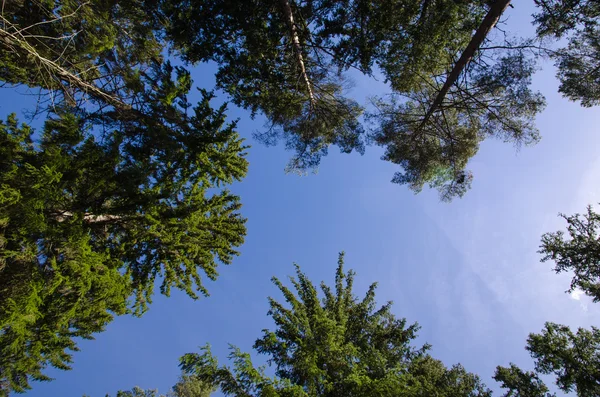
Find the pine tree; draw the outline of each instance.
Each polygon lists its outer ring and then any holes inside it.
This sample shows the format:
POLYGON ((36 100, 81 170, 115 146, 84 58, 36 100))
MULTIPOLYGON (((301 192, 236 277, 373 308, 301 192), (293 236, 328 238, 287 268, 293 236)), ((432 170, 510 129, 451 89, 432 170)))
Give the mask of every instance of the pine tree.
POLYGON ((33 1, 14 1, 4 4, 0 19, 0 80, 15 85, 24 85, 37 89, 44 100, 39 101, 45 106, 37 112, 56 106, 64 102, 72 106, 76 104, 88 106, 90 101, 99 102, 99 106, 110 105, 121 110, 132 107, 123 88, 123 76, 127 68, 134 69, 159 58, 164 45, 159 38, 160 25, 152 11, 158 3, 151 0, 100 1, 92 0, 84 2, 71 0, 37 0, 33 1))
POLYGON ((567 326, 547 322, 541 334, 530 334, 527 343, 527 349, 535 360, 535 369, 542 374, 554 374, 557 378, 556 382, 559 388, 567 393, 575 390, 579 397, 591 397, 600 395, 600 358, 598 354, 600 350, 600 329, 592 326, 590 331, 580 327, 574 334, 567 326))
POLYGON ((179 379, 177 383, 173 386, 172 391, 168 393, 167 397, 209 397, 215 391, 214 387, 199 379, 198 377, 182 374, 179 379))
POLYGON ((530 43, 508 44, 494 39, 492 32, 509 2, 427 0, 409 2, 404 0, 377 1, 361 0, 300 2, 283 0, 278 2, 217 2, 195 1, 183 4, 165 1, 164 14, 169 23, 166 34, 189 62, 215 61, 218 65, 217 82, 239 106, 264 114, 268 118, 267 132, 258 136, 270 145, 282 138, 296 153, 290 164, 291 169, 303 170, 316 166, 330 145, 338 145, 343 152, 363 151, 365 143, 374 142, 386 148, 383 159, 400 165, 402 169, 392 180, 418 191, 426 184, 437 187, 445 200, 464 194, 470 185, 471 175, 465 168, 469 159, 475 155, 482 140, 495 136, 518 145, 536 143, 539 134, 533 123, 535 115, 545 107, 543 97, 529 89, 535 63, 530 43), (391 87, 391 100, 386 97, 376 102, 377 109, 367 115, 376 124, 367 135, 361 123, 362 107, 349 98, 344 88, 345 74, 351 67, 368 76, 378 67, 391 87))

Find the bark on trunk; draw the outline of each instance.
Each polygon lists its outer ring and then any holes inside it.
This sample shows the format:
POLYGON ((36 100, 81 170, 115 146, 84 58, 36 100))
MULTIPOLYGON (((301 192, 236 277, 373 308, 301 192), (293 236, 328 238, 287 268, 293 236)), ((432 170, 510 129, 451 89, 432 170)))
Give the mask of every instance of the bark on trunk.
POLYGON ((286 22, 288 26, 290 31, 290 35, 297 61, 301 70, 301 74, 304 81, 306 85, 311 104, 312 107, 315 102, 315 98, 313 92, 310 80, 308 77, 305 66, 300 43, 297 30, 294 19, 292 10, 290 4, 288 0, 280 0, 280 4, 284 14, 286 22))
POLYGON ((486 15, 459 59, 454 66, 447 78, 442 88, 438 93, 434 101, 428 110, 419 127, 422 128, 427 122, 432 115, 439 107, 442 103, 450 88, 457 80, 463 70, 473 57, 475 53, 484 41, 487 36, 497 23, 504 12, 511 2, 511 0, 495 0, 491 5, 490 9, 486 15))

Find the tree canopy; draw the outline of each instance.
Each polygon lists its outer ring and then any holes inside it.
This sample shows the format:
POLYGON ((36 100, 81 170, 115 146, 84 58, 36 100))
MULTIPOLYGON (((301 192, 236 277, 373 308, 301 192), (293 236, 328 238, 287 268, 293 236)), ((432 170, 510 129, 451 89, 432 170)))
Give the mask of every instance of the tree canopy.
POLYGON ((545 38, 563 39, 567 44, 552 54, 557 70, 557 76, 560 82, 559 91, 570 100, 581 102, 582 106, 589 107, 600 104, 600 4, 593 0, 570 0, 566 1, 552 0, 536 0, 535 2, 539 9, 538 13, 534 15, 534 21, 537 27, 538 35, 545 38))
POLYGON ((539 377, 537 373, 530 371, 524 371, 514 364, 512 362, 509 367, 504 367, 498 366, 495 373, 494 378, 497 382, 499 382, 502 388, 507 390, 503 397, 548 397, 555 396, 548 393, 549 389, 539 377))
POLYGON ((539 251, 543 256, 541 261, 555 261, 554 269, 557 273, 566 272, 573 272, 573 278, 568 292, 579 289, 591 297, 596 302, 600 302, 600 215, 594 211, 592 207, 588 205, 587 212, 582 215, 578 214, 570 216, 560 214, 567 222, 567 235, 562 231, 547 233, 542 236, 542 243, 539 251))
POLYGON ((426 184, 437 187, 445 201, 464 194, 473 178, 465 167, 484 139, 495 137, 521 145, 538 141, 538 132, 534 125, 534 116, 544 108, 544 98, 529 88, 535 67, 535 57, 529 45, 508 45, 491 34, 509 2, 426 0, 417 2, 349 0, 340 2, 325 0, 306 2, 283 1, 216 2, 196 1, 174 4, 166 1, 163 14, 168 21, 167 35, 186 60, 193 62, 215 61, 218 65, 217 85, 232 96, 234 103, 255 112, 262 112, 268 120, 267 131, 258 136, 269 144, 282 137, 288 148, 297 151, 290 164, 291 169, 303 170, 316 166, 331 144, 336 145, 344 152, 363 151, 365 143, 373 142, 387 149, 383 159, 400 165, 402 169, 392 180, 418 191, 426 184), (365 108, 351 98, 344 86, 346 72, 351 68, 371 77, 376 69, 382 72, 391 90, 390 94, 377 100, 375 109, 366 114, 372 125, 366 132, 362 115, 365 108))
POLYGON ((428 346, 412 346, 419 327, 416 323, 410 324, 403 318, 397 318, 392 312, 391 301, 378 307, 375 300, 376 284, 372 284, 362 300, 353 294, 354 273, 343 270, 343 255, 340 256, 333 288, 321 283, 321 296, 312 282, 296 266, 296 278, 291 278, 293 290, 287 287, 278 279, 272 279, 285 298, 285 305, 270 297, 270 314, 275 324, 275 330, 264 329, 262 337, 256 340, 254 347, 257 353, 267 356, 268 367, 254 367, 249 354, 233 347, 230 356, 233 362, 233 369, 220 365, 207 345, 200 353, 185 354, 181 359, 181 366, 184 371, 220 388, 225 395, 236 396, 386 396, 395 395, 418 396, 491 396, 490 392, 476 375, 471 374, 458 364, 450 368, 427 354, 428 346), (267 375, 267 368, 273 368, 275 377, 267 375))
POLYGON ((510 389, 505 396, 536 397, 555 396, 548 393, 548 389, 540 379, 539 375, 554 375, 556 379, 556 384, 560 390, 566 393, 575 392, 577 396, 582 397, 598 396, 600 392, 600 330, 594 326, 589 330, 580 327, 575 333, 567 326, 548 322, 540 334, 533 333, 529 335, 526 348, 534 360, 535 366, 535 372, 524 372, 512 363, 509 368, 499 366, 496 372, 495 379, 501 383, 503 388, 510 389))
MULTIPOLYGON (((217 279, 217 265, 231 263, 246 234, 240 199, 225 188, 247 174, 246 148, 224 106, 212 108, 213 91, 201 89, 198 103, 190 101, 191 73, 180 63, 216 62, 216 85, 237 105, 267 118, 267 129, 257 137, 270 144, 282 138, 295 153, 289 169, 302 171, 316 166, 333 144, 344 152, 363 151, 370 142, 384 147, 383 159, 401 167, 392 180, 418 191, 427 185, 438 188, 444 201, 465 194, 473 178, 466 166, 484 140, 493 137, 523 146, 540 140, 534 121, 545 104, 543 96, 529 87, 541 53, 556 61, 561 94, 588 107, 600 103, 599 2, 588 0, 536 0, 537 39, 508 39, 495 34, 510 1, 420 0, 211 1, 129 0, 122 1, 26 0, 6 2, 0 12, 0 80, 4 85, 27 86, 40 100, 29 112, 33 119, 44 117, 36 130, 11 114, 0 120, 0 390, 24 391, 32 380, 49 380, 43 371, 48 365, 68 370, 77 338, 91 338, 117 315, 144 313, 157 285, 165 296, 178 287, 194 299, 208 294, 204 281, 217 279), (358 102, 348 92, 350 68, 370 77, 381 71, 390 92, 373 100, 373 108, 358 102), (540 49, 540 39, 566 42, 559 50, 540 49)), ((292 309, 270 300, 277 331, 265 333, 254 348, 270 357, 277 370, 273 378, 254 368, 246 355, 234 349, 235 371, 218 366, 209 351, 184 359, 184 368, 232 393, 262 391, 285 394, 333 395, 334 391, 360 395, 386 394, 388 390, 443 391, 455 395, 488 395, 477 377, 456 366, 449 368, 410 344, 418 327, 392 316, 389 305, 374 308, 374 286, 361 302, 352 295, 352 273, 344 273, 340 263, 334 292, 323 285, 324 301, 299 269, 294 293, 275 280, 292 309)), ((579 288, 599 301, 597 215, 590 208, 585 216, 566 217, 570 240, 561 232, 545 234, 542 241, 543 260, 556 260, 556 271, 574 271, 571 289, 579 288)), ((511 393, 544 394, 545 386, 532 374, 511 366, 495 375, 511 393)), ((558 386, 595 394, 591 381, 562 379, 558 386)), ((540 364, 539 371, 559 371, 540 364)))
POLYGON ((246 234, 240 199, 224 187, 246 176, 246 148, 233 123, 226 122, 226 106, 211 107, 212 92, 201 90, 199 103, 191 104, 187 97, 193 83, 187 69, 173 66, 160 55, 165 45, 154 37, 152 23, 137 2, 44 2, 25 3, 11 2, 3 11, 0 64, 0 78, 8 83, 38 88, 46 119, 38 132, 12 115, 0 122, 0 390, 24 391, 32 380, 49 380, 42 370, 49 365, 68 370, 77 338, 92 338, 94 333, 102 331, 115 315, 144 313, 157 285, 168 296, 172 288, 179 288, 193 298, 208 294, 203 279, 217 279, 219 263, 230 264, 246 234))
MULTIPOLYGON (((212 386, 208 385, 197 377, 188 375, 182 375, 177 382, 166 395, 159 395, 157 390, 151 389, 143 389, 137 386, 130 390, 117 392, 116 397, 209 397, 214 392, 214 388, 212 386)), ((110 397, 110 395, 106 395, 106 397, 110 397)))
MULTIPOLYGON (((414 346, 419 326, 393 314, 391 301, 379 307, 375 301, 376 284, 371 285, 362 299, 353 293, 354 273, 343 269, 343 254, 340 254, 334 285, 320 284, 320 291, 296 265, 296 277, 290 277, 291 289, 275 277, 273 281, 284 297, 285 303, 269 297, 270 309, 268 313, 274 321, 274 329, 265 329, 254 345, 255 353, 266 356, 266 366, 255 367, 251 355, 230 345, 232 366, 220 365, 208 344, 202 347, 200 353, 189 353, 179 358, 183 376, 166 397, 204 397, 218 389, 226 396, 334 396, 491 397, 492 393, 479 378, 459 364, 449 367, 429 354, 431 345, 414 346)), ((590 397, 599 395, 600 375, 600 330, 592 326, 590 330, 579 328, 575 333, 566 326, 548 322, 540 334, 531 333, 527 340, 526 349, 534 360, 534 369, 526 372, 512 362, 508 367, 498 366, 493 378, 504 391, 502 397, 556 397, 541 378, 553 374, 559 390, 566 393, 575 392, 578 397, 590 397)), ((119 392, 118 397, 157 397, 157 391, 135 388, 130 391, 119 392)))

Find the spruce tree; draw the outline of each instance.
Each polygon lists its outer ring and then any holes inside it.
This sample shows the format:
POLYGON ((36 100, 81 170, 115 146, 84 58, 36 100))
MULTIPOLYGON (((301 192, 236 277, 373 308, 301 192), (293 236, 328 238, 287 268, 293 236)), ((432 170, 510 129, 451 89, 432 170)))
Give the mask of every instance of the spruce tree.
POLYGON ((490 392, 475 375, 467 372, 459 365, 448 368, 427 354, 428 345, 417 347, 412 345, 419 327, 393 315, 391 302, 378 307, 375 300, 375 284, 371 285, 363 299, 357 298, 353 292, 354 272, 344 272, 342 254, 340 256, 333 288, 321 283, 322 294, 300 269, 296 266, 296 278, 291 278, 293 289, 288 288, 277 278, 272 279, 285 298, 285 304, 271 298, 269 314, 275 322, 275 330, 264 330, 262 337, 256 340, 254 347, 257 353, 267 356, 268 368, 273 369, 275 377, 267 375, 267 367, 254 367, 249 355, 234 347, 230 355, 234 368, 220 366, 207 345, 200 353, 185 354, 181 359, 181 366, 185 373, 194 375, 208 383, 219 387, 226 396, 388 396, 394 395, 413 396, 490 396, 490 392))
POLYGON ((140 316, 148 307, 157 284, 166 296, 176 287, 195 299, 208 293, 203 280, 216 280, 219 263, 230 264, 243 241, 246 231, 239 197, 227 191, 226 186, 243 178, 247 172, 246 149, 233 123, 226 123, 226 106, 211 107, 212 92, 201 90, 199 103, 190 103, 187 96, 193 84, 188 70, 173 66, 161 57, 166 43, 160 40, 151 14, 145 15, 143 2, 44 2, 12 2, 3 9, 1 28, 0 79, 11 84, 27 85, 39 90, 41 104, 48 101, 38 113, 43 125, 37 132, 11 115, 0 123, 0 391, 25 391, 33 380, 49 380, 43 371, 48 365, 68 370, 77 338, 89 338, 104 329, 114 316, 129 313, 140 316))

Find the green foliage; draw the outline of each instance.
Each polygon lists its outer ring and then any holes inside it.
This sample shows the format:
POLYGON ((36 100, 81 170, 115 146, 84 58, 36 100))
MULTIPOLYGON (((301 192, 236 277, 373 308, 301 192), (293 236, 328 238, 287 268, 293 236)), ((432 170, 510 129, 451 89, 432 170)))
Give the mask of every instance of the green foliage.
POLYGON ((566 326, 548 322, 541 334, 529 334, 527 349, 535 360, 535 369, 542 374, 556 374, 558 387, 565 392, 575 391, 579 397, 590 397, 600 395, 600 354, 600 329, 593 327, 589 330, 579 328, 575 334, 566 326))
POLYGON ((225 126, 225 107, 215 110, 210 107, 211 94, 203 91, 203 98, 188 116, 186 94, 190 87, 189 73, 177 68, 178 80, 173 82, 170 76, 174 69, 167 64, 162 68, 155 68, 153 76, 147 76, 155 90, 137 93, 144 104, 130 115, 119 112, 106 112, 101 116, 61 112, 47 120, 39 142, 34 144, 33 132, 28 126, 18 126, 14 115, 0 125, 2 205, 0 209, 1 230, 0 323, 1 375, 11 379, 11 387, 20 390, 27 385, 27 373, 31 372, 34 379, 46 379, 38 372, 48 363, 67 370, 70 357, 64 350, 74 348, 73 337, 91 338, 92 333, 101 331, 114 314, 123 314, 132 295, 131 307, 135 314, 141 314, 151 300, 155 280, 160 279, 160 291, 168 296, 172 287, 181 289, 194 298, 208 293, 202 283, 201 272, 211 279, 216 279, 218 262, 230 263, 245 235, 244 219, 239 215, 240 199, 220 187, 242 178, 246 171, 245 148, 232 123, 225 126), (175 99, 169 103, 158 101, 171 95, 175 99))
POLYGON ((552 233, 547 233, 542 236, 542 242, 539 252, 543 255, 542 261, 551 260, 555 262, 554 270, 558 273, 572 271, 574 275, 570 287, 569 292, 579 289, 583 291, 596 302, 600 301, 600 215, 593 210, 589 205, 586 213, 582 215, 578 214, 571 216, 561 215, 567 222, 568 239, 563 231, 559 231, 552 233))
POLYGON ((529 334, 526 348, 535 362, 535 372, 523 371, 511 362, 510 367, 497 367, 494 379, 501 383, 501 387, 509 390, 503 396, 508 397, 552 397, 556 395, 548 393, 548 389, 539 377, 540 374, 547 375, 552 374, 556 376, 556 384, 560 390, 566 393, 575 392, 578 397, 590 397, 600 395, 600 354, 600 329, 591 326, 591 330, 580 328, 574 333, 566 326, 558 324, 547 322, 541 334, 529 334))
MULTIPOLYGON (((481 141, 491 137, 498 138, 518 146, 536 143, 539 139, 539 134, 534 124, 534 118, 546 105, 542 95, 529 89, 535 68, 535 59, 522 49, 502 50, 480 50, 479 54, 465 69, 443 97, 439 106, 432 108, 449 74, 443 73, 429 82, 425 77, 429 75, 426 70, 420 71, 424 76, 419 86, 408 91, 396 89, 391 97, 377 103, 377 111, 370 116, 378 125, 372 133, 373 140, 386 149, 383 159, 400 165, 403 171, 396 173, 393 182, 408 185, 417 192, 426 184, 439 190, 442 200, 448 201, 457 196, 462 196, 470 186, 472 175, 466 168, 468 162, 477 152, 481 141)), ((453 66, 452 62, 445 66, 449 71, 453 66)))
POLYGON ((600 104, 600 4, 593 0, 570 0, 566 1, 552 0, 536 0, 536 4, 541 11, 534 16, 538 34, 543 37, 566 38, 567 45, 551 55, 557 67, 557 76, 560 82, 559 91, 570 100, 581 102, 582 106, 589 107, 600 104))
POLYGON ((75 338, 92 338, 94 333, 102 331, 115 315, 143 313, 151 301, 155 284, 167 296, 174 287, 182 290, 195 299, 208 293, 202 278, 216 279, 218 263, 230 264, 245 236, 245 219, 239 214, 240 200, 224 187, 246 176, 245 147, 233 124, 226 124, 225 107, 211 108, 212 93, 201 90, 201 101, 194 106, 186 99, 192 84, 189 72, 162 60, 160 54, 166 45, 155 36, 156 22, 144 12, 149 2, 44 2, 12 2, 4 9, 1 33, 0 80, 40 88, 42 98, 51 99, 42 131, 36 133, 11 115, 0 127, 0 390, 22 391, 30 387, 29 380, 50 380, 42 371, 49 365, 62 369, 70 369, 72 351, 77 349, 75 338))
MULTIPOLYGON (((130 391, 118 391, 116 397, 165 397, 162 395, 159 396, 157 393, 157 390, 152 390, 148 389, 148 390, 141 389, 141 388, 136 386, 130 391)), ((109 397, 108 395, 105 397, 109 397)))
POLYGON ((433 358, 428 355, 416 359, 411 362, 406 375, 407 380, 405 390, 401 389, 394 395, 398 395, 414 397, 436 397, 457 396, 464 397, 491 397, 492 393, 481 381, 478 376, 466 371, 462 365, 458 364, 454 365, 449 369, 440 361, 433 358))
POLYGON ((494 379, 501 384, 501 387, 508 390, 502 397, 551 397, 555 394, 550 395, 548 392, 549 390, 535 372, 523 371, 512 362, 509 367, 504 367, 498 366, 494 375, 494 379))
POLYGON ((432 395, 447 396, 490 396, 489 392, 476 376, 468 373, 460 365, 447 369, 441 362, 426 355, 427 345, 417 348, 411 345, 418 329, 418 324, 407 325, 406 319, 398 319, 391 313, 391 302, 377 308, 375 300, 375 284, 371 285, 363 299, 358 299, 352 292, 354 273, 343 271, 343 256, 340 255, 334 289, 321 283, 322 297, 309 279, 296 266, 296 278, 290 278, 295 292, 274 277, 273 281, 284 296, 287 306, 270 297, 270 314, 275 323, 275 331, 264 330, 262 337, 255 341, 254 347, 258 353, 268 356, 268 365, 276 371, 274 378, 267 375, 267 367, 254 367, 249 355, 232 346, 230 358, 233 362, 233 369, 220 365, 207 345, 200 352, 187 354, 181 358, 181 366, 185 373, 194 375, 210 384, 218 385, 225 395, 238 396, 385 396, 394 395, 419 396, 432 395))
MULTIPOLYGON (((183 374, 178 381, 166 395, 159 395, 157 390, 147 389, 142 389, 136 386, 131 391, 118 391, 116 397, 209 397, 215 390, 215 388, 202 381, 197 377, 183 374)), ((106 397, 110 397, 108 394, 106 397)))
POLYGON ((312 22, 313 4, 307 4, 280 2, 292 7, 301 45, 300 54, 294 47, 294 37, 286 21, 284 7, 275 2, 247 1, 192 1, 186 2, 164 2, 163 12, 168 20, 167 35, 188 61, 193 62, 215 61, 218 66, 217 85, 230 95, 234 104, 250 110, 254 114, 260 111, 268 118, 268 131, 259 136, 265 143, 274 143, 280 136, 286 140, 287 147, 296 151, 296 155, 290 163, 290 169, 304 170, 318 165, 321 155, 326 154, 329 144, 338 145, 343 152, 363 151, 362 126, 358 121, 363 109, 354 101, 344 96, 342 83, 337 75, 330 73, 326 65, 321 64, 307 45, 307 25, 312 22), (302 69, 306 71, 307 85, 302 76, 302 69))
POLYGON ((276 3, 221 1, 164 2, 162 11, 168 21, 167 36, 189 62, 215 61, 218 65, 217 84, 228 93, 237 105, 265 115, 268 120, 267 131, 257 135, 264 143, 273 144, 281 139, 296 153, 289 166, 290 170, 304 170, 317 166, 330 145, 338 145, 343 152, 363 151, 365 143, 374 142, 386 148, 383 159, 400 165, 402 169, 392 180, 418 191, 426 184, 439 189, 444 200, 463 195, 469 187, 473 176, 465 169, 469 159, 475 155, 482 140, 493 136, 519 144, 535 143, 539 137, 532 120, 544 105, 543 97, 529 89, 535 62, 526 51, 498 46, 479 50, 439 108, 430 116, 426 116, 446 77, 455 64, 457 55, 466 48, 489 8, 486 1, 425 0, 419 2, 400 0, 376 1, 359 0, 298 2, 283 0, 276 3), (351 67, 370 77, 375 67, 381 70, 392 90, 392 97, 379 100, 369 119, 375 122, 371 133, 366 135, 360 122, 362 108, 344 93, 344 75, 351 67), (285 5, 290 8, 294 23, 293 32, 286 22, 285 5))
POLYGON ((116 58, 123 65, 137 65, 153 58, 159 58, 162 46, 156 35, 159 25, 151 11, 158 3, 151 0, 102 1, 94 0, 84 2, 72 0, 42 0, 32 1, 18 0, 5 4, 2 10, 2 27, 0 31, 0 80, 14 84, 50 90, 52 105, 64 101, 72 103, 85 92, 85 97, 95 95, 91 90, 85 89, 77 81, 109 91, 113 90, 121 69, 105 70, 106 62, 113 64, 116 58))
POLYGON ((183 374, 180 378, 178 382, 173 386, 172 391, 168 393, 167 397, 209 397, 215 391, 214 387, 208 384, 197 377, 183 374))
MULTIPOLYGON (((426 185, 439 189, 443 201, 465 194, 473 178, 467 166, 483 140, 493 137, 518 145, 535 143, 540 138, 533 119, 544 107, 544 98, 529 88, 537 57, 535 40, 501 39, 488 33, 462 66, 448 93, 440 94, 445 83, 492 7, 489 1, 422 0, 418 1, 394 0, 379 1, 359 0, 298 2, 291 0, 273 2, 133 0, 83 3, 69 1, 47 2, 29 9, 16 2, 6 9, 8 28, 3 29, 5 51, 1 62, 4 81, 43 87, 71 102, 82 103, 83 96, 110 102, 115 107, 128 106, 128 93, 134 83, 112 78, 123 71, 123 64, 143 66, 158 58, 167 42, 190 63, 213 61, 217 64, 217 86, 227 92, 236 105, 267 116, 266 130, 256 136, 267 145, 281 140, 295 153, 287 170, 303 172, 317 166, 332 144, 343 152, 364 151, 366 143, 375 143, 385 148, 384 159, 402 167, 392 180, 419 191, 426 185), (346 73, 351 67, 370 77, 375 69, 380 70, 390 86, 392 94, 377 101, 378 108, 369 115, 374 124, 369 135, 362 124, 363 107, 347 95, 346 73), (53 60, 70 75, 66 75, 42 60, 53 60), (85 86, 86 81, 101 91, 85 86), (47 19, 38 25, 40 15, 47 19)), ((536 0, 539 11, 534 17, 540 38, 568 36, 568 46, 553 53, 561 83, 560 92, 590 107, 600 99, 598 62, 600 50, 598 23, 600 8, 594 0, 536 0)))

